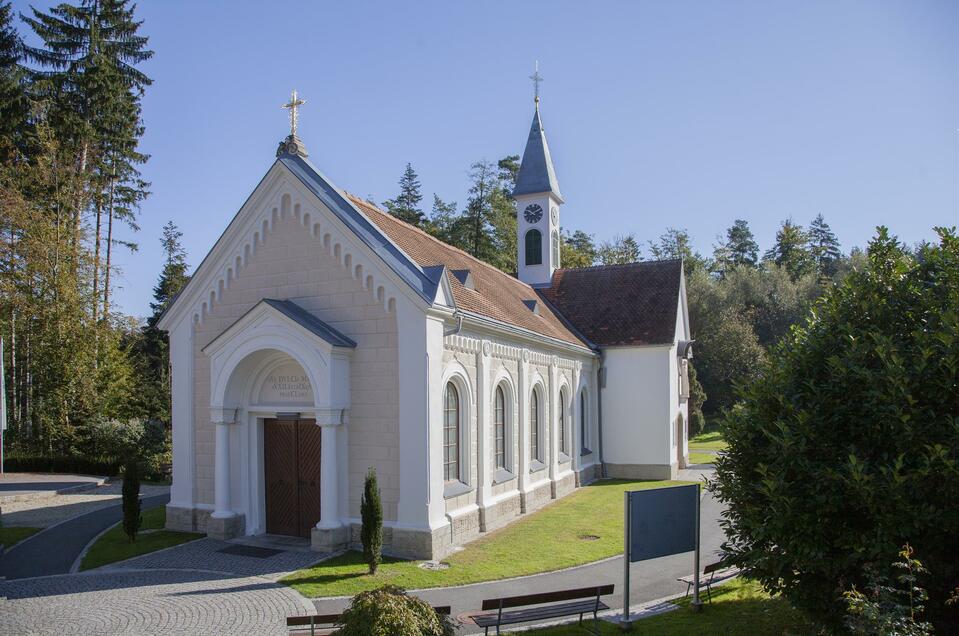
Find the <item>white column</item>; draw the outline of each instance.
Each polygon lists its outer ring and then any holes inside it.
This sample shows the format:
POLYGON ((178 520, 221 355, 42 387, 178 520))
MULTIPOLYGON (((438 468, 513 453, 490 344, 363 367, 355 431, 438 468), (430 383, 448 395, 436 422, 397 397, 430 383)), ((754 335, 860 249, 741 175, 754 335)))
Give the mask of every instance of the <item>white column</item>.
POLYGON ((315 527, 319 529, 335 529, 341 526, 338 510, 337 449, 337 432, 338 424, 324 423, 321 427, 321 487, 320 520, 315 527))
POLYGON ((491 410, 489 384, 489 362, 491 350, 491 344, 488 340, 484 340, 476 354, 477 377, 476 382, 477 399, 476 406, 478 425, 477 454, 477 504, 481 507, 485 506, 491 495, 491 485, 492 481, 491 472, 490 445, 491 421, 491 410))
POLYGON ((230 518, 237 514, 231 509, 230 492, 230 426, 234 423, 233 419, 225 419, 224 413, 214 418, 215 432, 215 476, 214 511, 211 517, 219 519, 230 518))
POLYGON ((582 364, 578 360, 574 365, 572 377, 572 390, 570 416, 571 423, 569 432, 570 438, 569 451, 572 458, 571 466, 574 471, 578 471, 581 463, 581 452, 583 441, 580 436, 581 425, 580 421, 581 415, 580 410, 580 393, 581 391, 580 382, 582 364))

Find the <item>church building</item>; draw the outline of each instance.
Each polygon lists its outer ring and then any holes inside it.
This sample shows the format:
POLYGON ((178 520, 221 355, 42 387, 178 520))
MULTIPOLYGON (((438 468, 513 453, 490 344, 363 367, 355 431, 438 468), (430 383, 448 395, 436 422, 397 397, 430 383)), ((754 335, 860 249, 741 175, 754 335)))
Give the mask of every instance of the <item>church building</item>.
POLYGON ((687 460, 687 366, 691 345, 682 261, 676 260, 569 269, 561 266, 561 212, 564 202, 542 124, 538 98, 513 197, 517 212, 518 274, 505 273, 342 190, 315 167, 296 131, 296 94, 290 102, 292 133, 279 145, 275 160, 158 324, 169 334, 172 375, 173 480, 166 526, 222 538, 266 534, 304 537, 316 551, 330 552, 358 544, 363 481, 370 467, 377 472, 384 513, 384 551, 398 556, 436 559, 599 478, 670 479, 687 460))

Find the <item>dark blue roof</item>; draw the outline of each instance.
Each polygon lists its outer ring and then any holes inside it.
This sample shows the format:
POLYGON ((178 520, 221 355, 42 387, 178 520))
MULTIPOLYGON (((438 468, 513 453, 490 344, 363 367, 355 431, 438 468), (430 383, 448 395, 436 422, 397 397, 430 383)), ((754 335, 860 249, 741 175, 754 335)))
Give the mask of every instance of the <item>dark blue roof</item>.
POLYGON ((418 265, 409 258, 368 219, 347 200, 315 166, 302 156, 294 154, 281 153, 276 160, 282 163, 308 187, 318 198, 399 276, 406 282, 425 300, 430 304, 434 300, 439 279, 429 275, 418 265))
POLYGON ((550 192, 561 201, 563 200, 559 188, 540 116, 538 104, 537 104, 513 195, 534 194, 550 192))
POLYGON ((324 340, 333 346, 355 348, 357 344, 351 339, 293 302, 288 300, 263 299, 262 302, 277 310, 298 324, 324 340))

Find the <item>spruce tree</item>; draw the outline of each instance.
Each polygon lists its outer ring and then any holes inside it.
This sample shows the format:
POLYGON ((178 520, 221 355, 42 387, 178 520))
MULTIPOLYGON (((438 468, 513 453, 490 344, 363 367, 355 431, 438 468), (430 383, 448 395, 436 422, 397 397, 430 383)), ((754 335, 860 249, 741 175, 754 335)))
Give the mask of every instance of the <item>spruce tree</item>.
POLYGON ((601 264, 606 265, 626 264, 641 261, 642 259, 639 243, 633 234, 614 236, 612 240, 603 242, 597 251, 597 257, 601 264))
POLYGON ((650 252, 655 259, 675 259, 680 258, 684 260, 685 273, 689 274, 696 269, 705 268, 706 262, 704 258, 692 248, 692 241, 687 230, 669 227, 659 238, 657 242, 649 241, 650 252))
POLYGON ((815 262, 818 276, 822 280, 831 278, 836 274, 842 256, 838 239, 824 219, 820 212, 812 222, 808 231, 809 243, 809 250, 815 262))
POLYGON ((561 245, 561 263, 564 268, 580 268, 592 266, 597 257, 597 249, 591 235, 581 230, 576 230, 571 234, 564 230, 561 245))
POLYGON ((725 246, 727 255, 731 264, 735 266, 754 266, 758 263, 759 253, 759 247, 746 220, 736 219, 731 227, 727 229, 725 246))
POLYGON ((364 559, 368 565, 370 575, 374 575, 382 559, 382 531, 383 515, 375 468, 370 467, 365 480, 364 491, 361 500, 361 538, 364 559))
POLYGON ((29 103, 26 92, 24 72, 21 65, 22 51, 22 43, 13 23, 13 12, 9 3, 0 4, 0 160, 9 161, 18 147, 22 149, 28 128, 29 103))
POLYGON ((495 216, 495 210, 492 202, 498 185, 496 171, 490 162, 484 160, 472 164, 469 176, 472 183, 470 188, 466 208, 463 213, 463 221, 466 227, 466 251, 478 259, 492 263, 497 259, 496 246, 493 238, 492 227, 495 216))
POLYGON ((382 203, 392 215, 406 222, 418 227, 422 225, 425 220, 425 216, 422 210, 418 207, 423 197, 420 191, 421 184, 416 173, 409 162, 407 163, 404 173, 399 182, 400 188, 400 194, 395 198, 382 203))
POLYGON ((775 245, 763 256, 767 260, 772 261, 787 271, 794 281, 814 270, 815 262, 808 248, 808 237, 805 231, 791 220, 787 219, 783 223, 780 229, 777 233, 775 245))

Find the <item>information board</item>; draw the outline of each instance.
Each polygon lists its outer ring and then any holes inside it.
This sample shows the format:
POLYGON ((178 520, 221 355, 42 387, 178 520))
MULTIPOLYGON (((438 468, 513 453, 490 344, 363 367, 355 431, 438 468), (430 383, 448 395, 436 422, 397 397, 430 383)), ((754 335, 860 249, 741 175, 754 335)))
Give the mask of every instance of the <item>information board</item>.
POLYGON ((699 488, 697 484, 629 492, 629 561, 634 562, 675 554, 694 551, 697 543, 697 519, 699 488))

